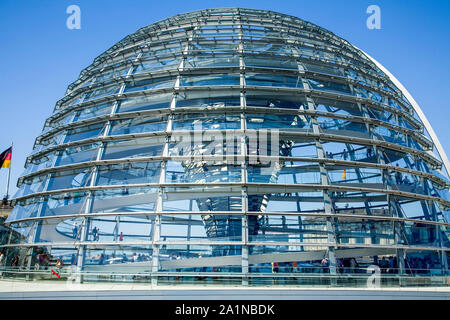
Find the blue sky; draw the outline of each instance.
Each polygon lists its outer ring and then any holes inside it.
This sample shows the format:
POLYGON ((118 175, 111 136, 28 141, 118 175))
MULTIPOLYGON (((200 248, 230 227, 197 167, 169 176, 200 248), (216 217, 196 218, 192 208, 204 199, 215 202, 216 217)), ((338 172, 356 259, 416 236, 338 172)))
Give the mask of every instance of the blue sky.
MULTIPOLYGON (((94 58, 127 35, 142 27, 179 13, 213 7, 241 7, 271 10, 296 16, 312 22, 329 30, 365 51, 381 63, 402 82, 422 108, 435 130, 444 148, 450 154, 449 105, 448 101, 450 61, 448 54, 450 50, 450 1, 355 0, 322 0, 268 1, 264 0, 250 1, 206 1, 100 0, 65 1, 31 0, 26 1, 0 0, 0 66, 2 73, 0 80, 0 153, 14 141, 10 194, 14 194, 17 179, 22 172, 26 156, 31 152, 35 137, 41 132, 45 119, 51 115, 56 101, 63 96, 67 86, 78 77, 80 71, 91 63, 94 58), (81 7, 81 30, 70 30, 66 28, 66 8, 73 3, 81 7), (381 8, 381 30, 369 30, 366 26, 366 8, 373 3, 381 8)), ((3 196, 6 183, 7 169, 0 169, 0 195, 3 196)))

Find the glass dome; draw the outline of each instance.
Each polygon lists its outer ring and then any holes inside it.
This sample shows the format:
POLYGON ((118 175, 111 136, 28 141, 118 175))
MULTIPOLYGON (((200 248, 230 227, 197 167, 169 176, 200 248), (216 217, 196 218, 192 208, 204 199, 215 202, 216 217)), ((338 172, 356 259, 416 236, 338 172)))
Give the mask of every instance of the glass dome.
POLYGON ((168 273, 203 274, 205 278, 239 275, 228 281, 258 281, 257 275, 275 272, 288 274, 324 271, 333 274, 366 272, 363 267, 389 261, 389 272, 402 274, 417 271, 447 273, 449 242, 446 215, 450 206, 447 193, 449 185, 443 153, 434 152, 436 146, 415 107, 391 77, 363 52, 329 31, 298 18, 270 11, 233 8, 204 10, 178 15, 147 26, 126 37, 95 59, 68 88, 48 119, 28 158, 14 198, 15 206, 7 221, 12 230, 21 235, 4 244, 9 259, 19 254, 21 265, 33 269, 43 252, 52 258, 60 258, 80 272, 142 273, 150 275, 154 282, 168 273))

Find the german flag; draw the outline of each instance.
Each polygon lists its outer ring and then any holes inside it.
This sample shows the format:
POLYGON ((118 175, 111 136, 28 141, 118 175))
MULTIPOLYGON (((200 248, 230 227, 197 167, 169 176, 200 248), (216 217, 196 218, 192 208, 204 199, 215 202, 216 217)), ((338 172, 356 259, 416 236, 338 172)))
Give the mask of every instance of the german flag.
POLYGON ((0 168, 10 168, 11 159, 12 153, 12 147, 9 148, 0 154, 0 168))

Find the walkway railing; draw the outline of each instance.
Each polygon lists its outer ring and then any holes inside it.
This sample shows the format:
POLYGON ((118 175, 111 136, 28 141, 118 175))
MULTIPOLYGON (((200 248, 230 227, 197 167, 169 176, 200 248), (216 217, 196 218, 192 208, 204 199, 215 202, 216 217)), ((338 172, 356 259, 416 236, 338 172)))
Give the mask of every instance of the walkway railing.
POLYGON ((379 273, 373 269, 344 270, 344 272, 335 274, 329 273, 327 269, 323 269, 317 272, 292 272, 292 270, 285 270, 277 272, 242 273, 238 272, 204 272, 200 271, 182 272, 150 272, 133 273, 121 272, 77 272, 73 266, 63 267, 42 267, 38 270, 28 270, 23 267, 4 267, 0 269, 0 286, 6 281, 44 281, 48 283, 64 283, 69 289, 82 282, 87 284, 104 283, 126 283, 131 284, 135 283, 146 284, 153 286, 198 286, 202 287, 229 286, 238 286, 261 287, 267 286, 318 287, 372 288, 421 287, 450 287, 450 275, 438 275, 438 270, 424 274, 419 273, 409 274, 379 273))

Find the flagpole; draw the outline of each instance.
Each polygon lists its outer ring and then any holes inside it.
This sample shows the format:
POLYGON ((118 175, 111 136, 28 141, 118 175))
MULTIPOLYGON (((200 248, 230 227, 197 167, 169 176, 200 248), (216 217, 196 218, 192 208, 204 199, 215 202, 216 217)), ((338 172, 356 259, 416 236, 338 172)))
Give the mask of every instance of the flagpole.
POLYGON ((12 154, 13 143, 12 141, 11 148, 11 157, 9 169, 8 174, 7 180, 6 193, 6 198, 9 199, 9 188, 10 178, 11 170, 12 154))

